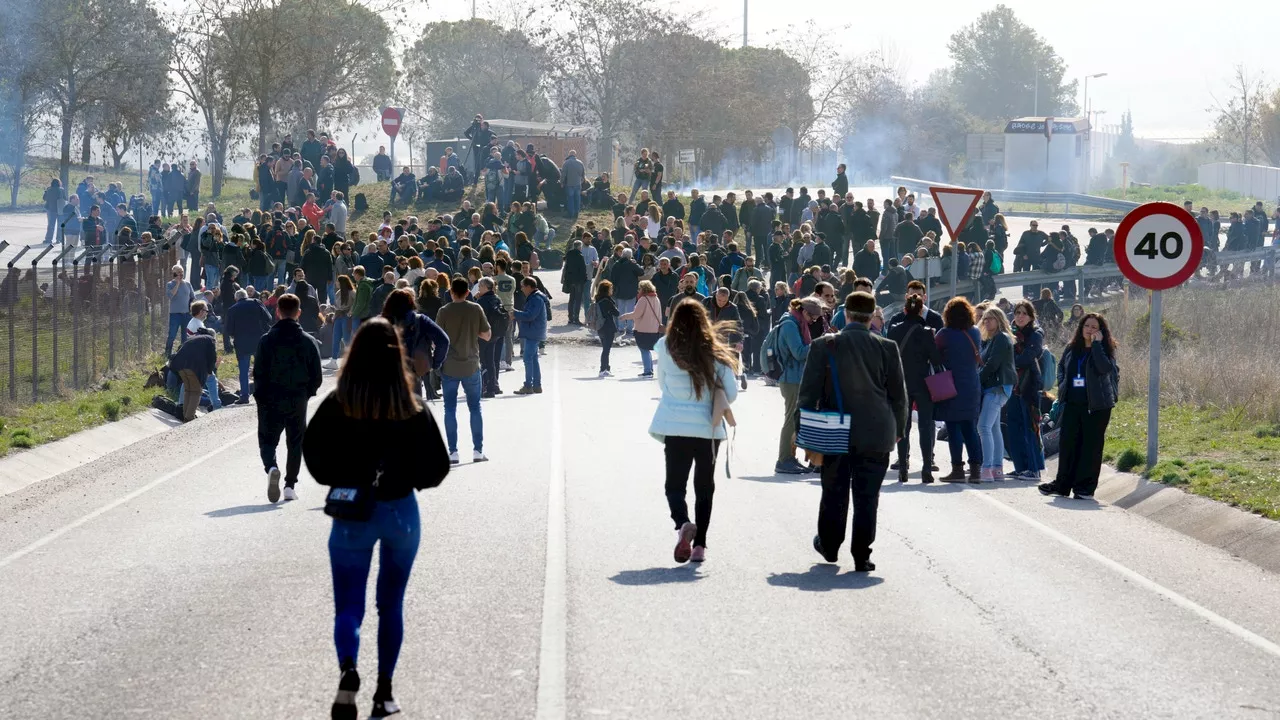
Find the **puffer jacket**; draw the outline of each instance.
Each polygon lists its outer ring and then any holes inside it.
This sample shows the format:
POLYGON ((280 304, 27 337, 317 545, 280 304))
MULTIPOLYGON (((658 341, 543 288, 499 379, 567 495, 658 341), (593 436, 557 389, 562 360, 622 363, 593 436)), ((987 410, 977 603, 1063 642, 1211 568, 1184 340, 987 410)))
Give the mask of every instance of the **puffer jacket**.
MULTIPOLYGON (((712 439, 727 439, 727 434, 724 425, 713 427, 711 421, 714 394, 713 389, 704 387, 700 398, 695 394, 692 381, 687 371, 681 369, 667 351, 666 338, 662 338, 655 344, 657 381, 662 395, 649 428, 650 435, 660 442, 664 442, 667 436, 688 437, 712 439)), ((735 401, 738 391, 738 386, 732 369, 725 364, 717 364, 717 382, 723 389, 730 404, 735 401)))

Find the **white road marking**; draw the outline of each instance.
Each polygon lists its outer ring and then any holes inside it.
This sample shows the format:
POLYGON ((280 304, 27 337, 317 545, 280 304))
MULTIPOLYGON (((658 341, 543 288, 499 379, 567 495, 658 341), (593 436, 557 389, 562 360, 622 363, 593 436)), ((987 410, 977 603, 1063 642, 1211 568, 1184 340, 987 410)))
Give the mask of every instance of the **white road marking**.
MULTIPOLYGON (((563 464, 562 402, 560 387, 553 387, 551 391, 551 449, 548 505, 545 582, 542 618, 536 712, 536 720, 563 720, 566 716, 566 647, 567 617, 566 593, 567 575, 567 544, 565 514, 565 482, 563 464)), ((552 376, 559 385, 560 353, 553 349, 552 376)))
POLYGON ((1249 630, 1170 589, 1086 546, 1058 531, 981 492, 976 492, 972 494, 1051 538, 1114 571, 1137 584, 1167 599, 1176 605, 1197 615, 1214 625, 1232 634, 1263 651, 1280 659, 1280 645, 1249 630))
POLYGON ((213 457, 239 444, 256 436, 256 430, 241 435, 213 450, 129 493, 83 516, 0 560, 0 568, 4 568, 19 559, 49 544, 77 528, 179 476, 203 464, 213 457))

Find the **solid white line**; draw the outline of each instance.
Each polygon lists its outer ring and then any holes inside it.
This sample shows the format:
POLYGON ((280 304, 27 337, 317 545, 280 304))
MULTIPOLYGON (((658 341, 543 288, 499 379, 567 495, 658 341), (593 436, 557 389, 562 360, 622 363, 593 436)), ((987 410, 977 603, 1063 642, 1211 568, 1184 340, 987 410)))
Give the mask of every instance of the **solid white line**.
POLYGON ((1139 585, 1167 599, 1176 605, 1197 615, 1214 625, 1232 634, 1263 651, 1280 658, 1280 646, 1269 640, 1200 605, 1192 600, 1103 555, 1056 530, 981 492, 972 494, 1064 545, 1107 567, 1139 585))
POLYGON ((536 711, 536 720, 563 720, 566 716, 566 654, 567 611, 566 596, 567 574, 567 544, 565 514, 565 481, 563 465, 563 442, 561 397, 559 371, 560 353, 553 349, 552 373, 556 386, 551 389, 551 448, 547 524, 546 563, 541 633, 536 711))
POLYGON ((213 457, 233 447, 238 444, 256 436, 256 430, 241 435, 219 447, 161 476, 149 483, 99 508, 0 560, 0 569, 49 544, 77 528, 175 478, 203 464, 213 457))

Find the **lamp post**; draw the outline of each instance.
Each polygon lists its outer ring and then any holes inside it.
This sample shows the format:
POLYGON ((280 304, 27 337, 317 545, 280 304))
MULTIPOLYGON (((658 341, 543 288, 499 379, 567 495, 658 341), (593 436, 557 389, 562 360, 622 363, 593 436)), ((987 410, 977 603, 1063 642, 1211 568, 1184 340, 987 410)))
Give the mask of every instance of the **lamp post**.
MULTIPOLYGON (((1087 122, 1089 121, 1088 90, 1088 83, 1090 79, 1106 77, 1108 73, 1104 72, 1084 76, 1084 94, 1082 111, 1087 122)), ((1091 157, 1092 155, 1092 126, 1090 123, 1090 148, 1085 154, 1084 190, 1088 193, 1090 177, 1092 169, 1091 157)))

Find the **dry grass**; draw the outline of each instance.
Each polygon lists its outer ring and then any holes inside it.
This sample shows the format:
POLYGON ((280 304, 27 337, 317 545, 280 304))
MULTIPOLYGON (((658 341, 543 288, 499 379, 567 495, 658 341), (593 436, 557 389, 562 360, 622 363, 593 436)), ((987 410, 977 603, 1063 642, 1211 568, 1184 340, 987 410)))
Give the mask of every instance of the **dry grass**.
MULTIPOLYGON (((1280 373, 1276 369, 1275 354, 1280 348, 1280 287, 1260 283, 1238 288, 1186 288, 1164 292, 1163 309, 1165 324, 1161 369, 1161 406, 1179 405, 1236 416, 1257 423, 1280 423, 1280 373)), ((1108 319, 1120 345, 1118 356, 1121 372, 1121 397, 1125 399, 1146 399, 1149 367, 1147 312, 1149 307, 1145 294, 1132 294, 1127 310, 1119 306, 1108 312, 1108 319)))

